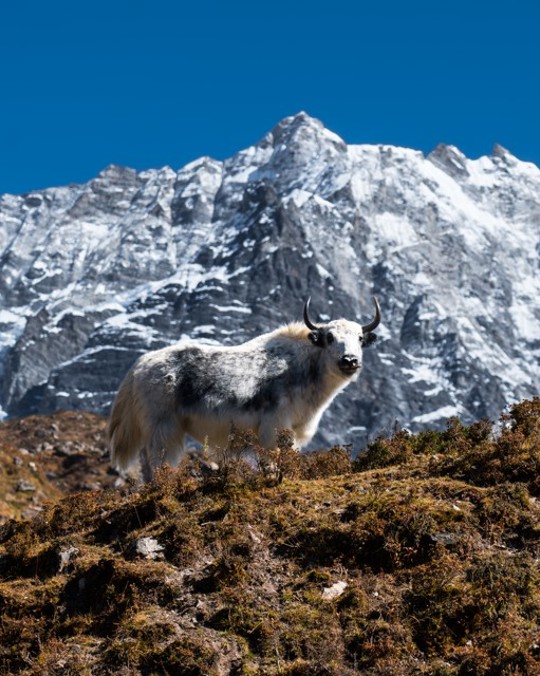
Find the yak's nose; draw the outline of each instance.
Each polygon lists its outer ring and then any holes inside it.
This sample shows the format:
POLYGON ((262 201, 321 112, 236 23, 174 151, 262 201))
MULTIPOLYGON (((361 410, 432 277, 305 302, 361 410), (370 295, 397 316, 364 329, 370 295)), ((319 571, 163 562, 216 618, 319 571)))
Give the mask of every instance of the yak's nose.
POLYGON ((347 373, 351 373, 355 371, 359 368, 360 363, 358 358, 352 355, 344 355, 339 361, 339 366, 341 370, 347 373))

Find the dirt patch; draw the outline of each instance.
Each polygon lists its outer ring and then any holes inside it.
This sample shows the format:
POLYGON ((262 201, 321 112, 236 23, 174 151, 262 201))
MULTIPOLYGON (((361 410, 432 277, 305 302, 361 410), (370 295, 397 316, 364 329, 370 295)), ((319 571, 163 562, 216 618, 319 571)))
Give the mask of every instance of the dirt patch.
POLYGON ((114 487, 119 475, 110 469, 105 435, 106 419, 91 413, 81 412, 60 412, 44 416, 32 416, 0 423, 0 523, 8 518, 17 517, 30 518, 40 512, 46 502, 58 500, 62 496, 76 491, 97 490, 114 487))

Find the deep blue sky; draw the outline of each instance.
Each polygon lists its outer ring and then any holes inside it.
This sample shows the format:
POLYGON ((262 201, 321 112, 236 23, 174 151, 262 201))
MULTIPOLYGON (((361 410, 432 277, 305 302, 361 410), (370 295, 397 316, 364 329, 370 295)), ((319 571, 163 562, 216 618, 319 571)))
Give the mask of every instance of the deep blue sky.
POLYGON ((540 163, 540 59, 539 48, 540 4, 532 2, 462 1, 332 0, 275 0, 265 3, 229 0, 130 0, 23 0, 3 4, 0 25, 0 192, 21 192, 90 179, 111 162, 141 169, 169 165, 176 168, 204 154, 222 159, 257 141, 282 118, 304 109, 350 143, 390 143, 430 151, 438 142, 457 144, 470 158, 489 153, 496 141, 522 159, 540 163))

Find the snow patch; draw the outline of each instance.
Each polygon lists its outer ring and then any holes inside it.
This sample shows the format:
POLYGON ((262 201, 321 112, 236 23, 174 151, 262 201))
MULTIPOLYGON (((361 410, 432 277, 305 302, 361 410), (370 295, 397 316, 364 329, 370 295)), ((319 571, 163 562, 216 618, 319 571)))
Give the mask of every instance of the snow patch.
POLYGON ((301 189, 295 188, 297 189, 292 190, 286 198, 286 201, 291 200, 295 203, 295 205, 301 208, 305 203, 313 197, 313 193, 301 189))
POLYGON ((408 220, 396 214, 386 212, 375 217, 375 229, 379 236, 385 245, 390 246, 393 251, 417 245, 419 241, 418 235, 408 220))
POLYGON ((436 410, 425 414, 415 416, 411 421, 420 424, 426 424, 449 418, 455 416, 459 416, 462 411, 462 407, 455 405, 447 405, 436 410))
POLYGON ((219 306, 215 304, 210 304, 210 308, 211 306, 220 312, 235 312, 245 314, 252 314, 252 309, 244 306, 227 305, 229 306, 219 306))

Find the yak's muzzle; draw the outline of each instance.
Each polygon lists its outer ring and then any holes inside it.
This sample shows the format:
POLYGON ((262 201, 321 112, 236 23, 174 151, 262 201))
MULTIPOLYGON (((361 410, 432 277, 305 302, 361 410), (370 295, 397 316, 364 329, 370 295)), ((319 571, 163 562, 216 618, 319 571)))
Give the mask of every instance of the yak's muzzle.
POLYGON ((352 355, 345 355, 341 357, 338 363, 340 369, 344 374, 348 375, 352 375, 358 370, 360 366, 360 362, 358 358, 352 355))

